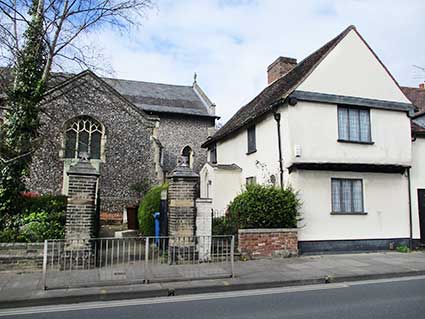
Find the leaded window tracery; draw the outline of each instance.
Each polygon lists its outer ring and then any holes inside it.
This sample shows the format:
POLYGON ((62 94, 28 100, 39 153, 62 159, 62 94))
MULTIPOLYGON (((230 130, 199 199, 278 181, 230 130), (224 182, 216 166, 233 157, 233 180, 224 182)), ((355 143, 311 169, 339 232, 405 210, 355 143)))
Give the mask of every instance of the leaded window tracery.
POLYGON ((100 159, 101 157, 102 138, 104 134, 103 126, 97 121, 89 117, 79 117, 71 121, 70 121, 65 130, 65 158, 79 158, 82 153, 87 153, 90 159, 100 159))

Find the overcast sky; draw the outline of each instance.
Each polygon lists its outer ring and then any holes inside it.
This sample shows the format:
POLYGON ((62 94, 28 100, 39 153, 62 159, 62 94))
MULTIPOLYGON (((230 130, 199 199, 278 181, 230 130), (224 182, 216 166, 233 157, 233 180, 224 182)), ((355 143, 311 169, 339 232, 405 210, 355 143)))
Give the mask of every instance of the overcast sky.
POLYGON ((312 1, 260 0, 157 0, 155 8, 148 12, 142 28, 123 34, 117 34, 111 31, 103 31, 96 41, 103 49, 105 58, 112 66, 115 77, 138 80, 187 85, 192 84, 194 71, 198 73, 198 82, 217 107, 217 114, 221 116, 224 123, 239 107, 247 103, 266 86, 266 67, 279 56, 295 57, 299 61, 339 33, 350 24, 354 24, 401 85, 416 86, 425 79, 425 73, 416 69, 413 65, 425 66, 425 0, 384 1, 364 0, 339 1, 323 0, 312 1))

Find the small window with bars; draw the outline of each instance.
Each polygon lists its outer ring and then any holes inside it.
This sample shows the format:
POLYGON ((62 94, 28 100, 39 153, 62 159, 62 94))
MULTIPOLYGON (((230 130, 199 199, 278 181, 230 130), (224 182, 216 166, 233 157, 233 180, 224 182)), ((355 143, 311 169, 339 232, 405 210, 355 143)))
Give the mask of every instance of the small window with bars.
POLYGON ((371 132, 370 117, 370 113, 369 109, 362 109, 343 107, 339 106, 338 109, 338 132, 340 141, 344 141, 364 143, 371 143, 371 132))
POLYGON ((335 178, 331 179, 332 197, 332 213, 364 213, 363 190, 363 183, 361 179, 342 179, 335 178))

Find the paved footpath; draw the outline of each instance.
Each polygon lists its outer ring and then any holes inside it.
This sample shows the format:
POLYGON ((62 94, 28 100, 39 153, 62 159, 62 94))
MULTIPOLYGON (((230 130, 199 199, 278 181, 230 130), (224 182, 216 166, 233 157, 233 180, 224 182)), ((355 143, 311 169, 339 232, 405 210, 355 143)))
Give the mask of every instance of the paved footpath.
POLYGON ((425 275, 425 252, 401 253, 393 252, 377 253, 347 254, 312 256, 306 256, 284 259, 267 259, 235 263, 236 278, 174 282, 102 287, 45 290, 41 290, 41 273, 26 273, 0 272, 0 308, 23 306, 91 301, 166 296, 171 290, 177 295, 260 288, 264 288, 324 283, 326 278, 330 278, 330 282, 336 282, 416 275, 425 275))

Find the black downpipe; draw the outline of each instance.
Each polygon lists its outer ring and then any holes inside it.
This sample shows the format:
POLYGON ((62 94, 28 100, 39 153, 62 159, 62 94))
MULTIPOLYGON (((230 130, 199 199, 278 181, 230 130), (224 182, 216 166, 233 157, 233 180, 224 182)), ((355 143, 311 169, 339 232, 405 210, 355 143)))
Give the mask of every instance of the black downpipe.
POLYGON ((409 243, 409 247, 411 251, 413 248, 413 237, 412 220, 412 216, 411 197, 411 185, 410 172, 410 168, 407 168, 408 187, 408 193, 409 199, 408 197, 409 207, 409 228, 410 232, 409 243))
POLYGON ((280 181, 281 189, 283 189, 283 160, 282 155, 281 136, 280 124, 281 114, 276 112, 274 114, 274 119, 276 120, 277 126, 278 142, 279 158, 280 176, 280 181))

